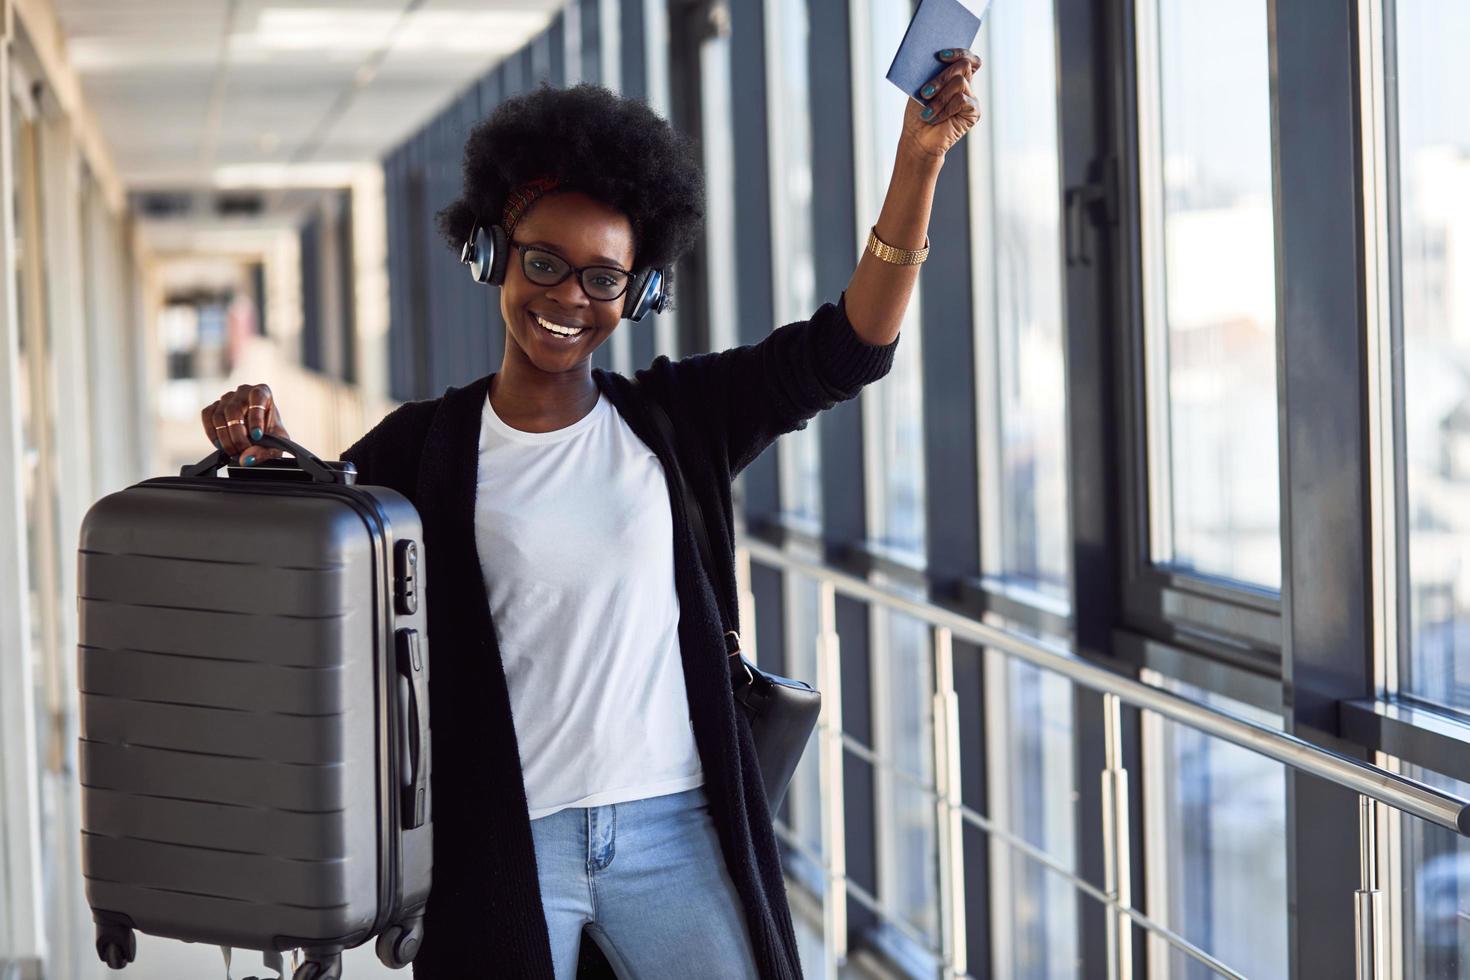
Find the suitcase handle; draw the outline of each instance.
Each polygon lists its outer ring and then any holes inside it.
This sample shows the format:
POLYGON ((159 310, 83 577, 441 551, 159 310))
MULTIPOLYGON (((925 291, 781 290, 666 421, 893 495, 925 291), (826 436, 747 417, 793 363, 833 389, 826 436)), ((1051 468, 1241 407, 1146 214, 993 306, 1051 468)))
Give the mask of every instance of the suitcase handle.
MULTIPOLYGON (((271 434, 265 434, 254 443, 263 447, 280 449, 291 453, 301 470, 310 475, 314 483, 348 483, 347 478, 328 467, 320 458, 292 440, 271 434)), ((216 450, 198 463, 183 467, 179 476, 188 477, 209 476, 215 474, 219 468, 228 464, 232 458, 228 452, 222 448, 216 450)))
POLYGON ((403 829, 410 830, 423 826, 427 819, 428 764, 430 753, 427 681, 423 648, 424 640, 416 629, 402 628, 395 633, 396 661, 399 691, 399 724, 401 767, 400 772, 402 801, 401 810, 403 829))

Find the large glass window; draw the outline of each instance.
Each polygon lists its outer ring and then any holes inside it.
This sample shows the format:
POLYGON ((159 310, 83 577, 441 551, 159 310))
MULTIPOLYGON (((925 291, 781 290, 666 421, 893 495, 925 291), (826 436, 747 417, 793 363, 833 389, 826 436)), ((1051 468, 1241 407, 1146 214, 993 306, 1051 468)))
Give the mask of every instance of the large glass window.
POLYGON ((55 452, 55 422, 50 389, 54 376, 51 324, 46 305, 40 123, 17 102, 12 105, 12 149, 15 166, 15 240, 18 329, 17 368, 22 458, 20 462, 27 523, 25 547, 29 588, 30 657, 34 674, 35 736, 40 805, 42 898, 50 942, 61 938, 52 917, 62 903, 61 850, 53 836, 45 831, 56 817, 56 774, 63 751, 50 709, 58 704, 57 659, 60 654, 60 611, 56 606, 61 587, 56 526, 59 504, 55 452))
POLYGON ((706 273, 711 351, 725 350, 737 345, 736 308, 735 240, 733 115, 729 36, 716 34, 704 41, 700 48, 702 160, 706 183, 706 273))
MULTIPOLYGON (((1401 816, 1403 866, 1410 871, 1404 877, 1402 896, 1403 922, 1402 976, 1407 980, 1457 980, 1470 972, 1470 841, 1451 831, 1408 816, 1401 816)), ((1462 797, 1470 796, 1470 785, 1415 766, 1406 766, 1405 775, 1462 797)))
MULTIPOLYGON (((1288 977, 1288 934, 1285 767, 1279 763, 1146 711, 1144 717, 1144 792, 1148 914, 1189 941, 1247 977, 1266 979, 1288 977)), ((1146 671, 1147 679, 1167 689, 1267 726, 1280 727, 1280 718, 1259 709, 1146 671)), ((1157 937, 1150 937, 1151 976, 1205 980, 1215 973, 1157 937)))
MULTIPOLYGON (((1035 848, 1064 870, 1075 871, 1076 828, 1072 686, 1064 677, 988 650, 986 660, 988 774, 991 817, 998 826, 1035 848)), ((1004 841, 993 841, 990 848, 993 967, 995 975, 1027 980, 1062 980, 1080 975, 1078 936, 1078 893, 1067 877, 1004 841)))
MULTIPOLYGON (((875 638, 872 672, 873 710, 876 750, 889 764, 879 768, 877 783, 877 822, 880 857, 878 882, 880 900, 900 919, 925 938, 931 950, 939 947, 938 848, 934 786, 931 643, 928 626, 919 620, 883 609, 873 610, 875 638)), ((898 582, 878 582, 897 588, 898 582)))
MULTIPOLYGON (((767 0, 764 20, 768 73, 768 106, 772 240, 780 245, 772 250, 772 269, 777 325, 809 318, 817 303, 813 249, 810 94, 807 69, 809 26, 806 0, 767 0)), ((818 530, 821 512, 819 423, 815 419, 806 428, 790 433, 778 443, 782 509, 789 516, 818 530)))
POLYGON ((1280 586, 1279 501, 1275 352, 1276 315, 1269 84, 1270 74, 1266 0, 1204 4, 1191 0, 1149 0, 1138 5, 1139 113, 1151 549, 1154 562, 1275 590, 1280 586))
MULTIPOLYGON (((922 363, 919 333, 920 297, 916 287, 901 326, 902 340, 889 376, 863 390, 866 436, 869 449, 866 454, 869 536, 875 544, 922 560, 926 536, 921 378, 922 363)), ((908 97, 883 77, 913 14, 908 0, 867 0, 855 13, 865 25, 853 62, 859 82, 854 91, 854 131, 858 146, 859 221, 863 224, 859 241, 866 241, 867 226, 877 221, 891 172, 908 97)))
MULTIPOLYGON (((820 687, 817 645, 820 629, 819 603, 820 591, 816 581, 803 576, 788 575, 785 580, 787 656, 787 675, 820 687)), ((814 854, 822 854, 821 827, 821 800, 819 731, 814 729, 788 789, 789 808, 792 830, 805 848, 814 854)))
POLYGON ((987 64, 975 87, 986 93, 987 127, 970 136, 989 140, 988 156, 981 141, 970 152, 977 270, 977 312, 982 446, 983 571, 1065 599, 1068 582, 1068 531, 1066 489, 1065 381, 1062 342, 1062 271, 1054 9, 1050 1, 992 6, 977 43, 987 64))
POLYGON ((1470 35, 1470 5, 1442 0, 1396 0, 1396 9, 1398 166, 1399 272, 1404 361, 1401 405, 1407 490, 1409 653, 1401 685, 1404 690, 1448 706, 1470 710, 1470 656, 1460 655, 1470 650, 1470 116, 1450 93, 1470 91, 1470 60, 1465 59, 1463 39, 1470 35))

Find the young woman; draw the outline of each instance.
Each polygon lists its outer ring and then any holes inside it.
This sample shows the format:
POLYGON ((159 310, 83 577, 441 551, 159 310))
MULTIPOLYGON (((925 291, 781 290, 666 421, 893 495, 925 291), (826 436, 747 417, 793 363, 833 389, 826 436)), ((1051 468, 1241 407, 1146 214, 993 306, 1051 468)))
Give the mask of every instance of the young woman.
MULTIPOLYGON (((659 280, 693 241, 702 217, 702 183, 692 146, 645 106, 594 86, 541 90, 505 103, 471 133, 465 148, 463 197, 438 216, 446 237, 481 278, 498 286, 506 347, 500 370, 443 396, 400 406, 343 454, 366 484, 389 486, 411 499, 423 516, 432 676, 434 880, 414 975, 422 980, 498 977, 565 980, 575 975, 584 927, 622 978, 797 978, 801 972, 775 839, 747 720, 734 703, 716 591, 735 609, 731 480, 775 439, 888 373, 924 249, 936 178, 947 152, 979 118, 968 84, 980 61, 967 50, 940 51, 925 104, 908 104, 888 192, 868 245, 842 297, 750 346, 654 363, 630 379, 591 367, 591 355, 638 306, 658 308, 659 280), (700 501, 720 568, 702 568, 690 525, 665 476, 676 461, 700 501), (645 408, 656 400, 674 422, 675 445, 668 444, 645 408)), ((281 413, 267 385, 243 385, 203 410, 204 430, 247 465, 279 453, 254 445, 264 431, 285 435, 281 413)))

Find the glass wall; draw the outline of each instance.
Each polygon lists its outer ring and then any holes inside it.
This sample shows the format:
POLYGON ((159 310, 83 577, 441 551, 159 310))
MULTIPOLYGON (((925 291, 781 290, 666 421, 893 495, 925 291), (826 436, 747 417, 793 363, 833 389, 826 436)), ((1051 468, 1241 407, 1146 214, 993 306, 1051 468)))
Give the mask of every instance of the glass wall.
MULTIPOLYGON (((1072 685, 1062 677, 992 651, 986 652, 988 770, 990 774, 991 818, 1003 829, 1035 848, 1058 867, 1075 873, 1077 840, 1072 685)), ((1000 840, 994 840, 989 849, 991 868, 990 899, 995 975, 1027 980, 1061 980, 1082 975, 1078 930, 1079 895, 1071 881, 1044 863, 1000 840)))
MULTIPOLYGON (((1405 980, 1456 980, 1470 971, 1470 841, 1448 830, 1405 816, 1401 821, 1401 862, 1413 872, 1405 876, 1400 894, 1390 898, 1403 902, 1403 927, 1402 974, 1405 980)), ((1407 766, 1404 774, 1465 798, 1470 796, 1470 785, 1417 766, 1407 766)))
POLYGON ((1409 649, 1400 686, 1406 691, 1446 706, 1470 710, 1470 287, 1470 118, 1447 95, 1470 87, 1470 66, 1460 41, 1470 33, 1470 6, 1441 0, 1396 0, 1396 93, 1392 93, 1398 132, 1399 279, 1403 344, 1403 464, 1407 484, 1409 649))
MULTIPOLYGON (((916 288, 899 331, 903 339, 888 377, 862 391, 867 448, 868 527, 871 544, 921 562, 926 539, 924 496, 923 423, 921 379, 920 298, 916 288)), ((854 19, 862 25, 854 61, 861 92, 854 92, 854 129, 857 146, 860 242, 865 241, 869 226, 877 222, 893 163, 908 97, 883 77, 895 51, 894 39, 902 37, 913 12, 907 0, 855 0, 854 19)))
MULTIPOLYGON (((808 318, 817 305, 812 226, 811 124, 809 115, 808 52, 809 29, 806 0, 768 0, 765 13, 771 190, 772 237, 781 246, 771 250, 776 318, 778 325, 808 318)), ((779 441, 782 510, 790 517, 815 532, 821 520, 820 425, 815 422, 779 441)), ((834 296, 820 301, 836 301, 834 296)))
MULTIPOLYGON (((784 582, 787 616, 786 674, 819 687, 819 666, 816 646, 820 631, 819 588, 813 579, 790 576, 784 582)), ((791 828, 805 847, 814 854, 822 854, 819 732, 814 729, 788 790, 791 828)))
POLYGON ((976 240, 980 419, 982 484, 996 486, 995 493, 981 493, 983 568, 987 574, 1064 601, 1068 590, 1065 398, 1063 339, 1061 225, 1054 9, 1049 1, 997 6, 989 13, 979 41, 986 66, 977 86, 987 94, 985 116, 990 122, 971 149, 972 230, 976 240))
MULTIPOLYGON (((1144 713, 1145 826, 1147 845, 1148 914, 1193 944, 1250 978, 1284 978, 1289 975, 1287 942, 1286 773, 1282 764, 1148 712, 1144 713)), ((1149 951, 1150 977, 1213 978, 1214 971, 1155 937, 1149 951)), ((1279 717, 1189 685, 1155 676, 1151 680, 1167 689, 1270 727, 1280 728, 1279 717)))
POLYGON ((729 36, 716 34, 702 42, 698 56, 701 80, 702 150, 706 184, 706 273, 711 350, 726 350, 739 344, 736 322, 737 282, 734 248, 736 215, 735 210, 733 128, 732 124, 733 98, 731 90, 730 41, 729 36))
POLYGON ((934 776, 932 693, 933 689, 932 653, 927 624, 901 614, 875 610, 873 624, 878 640, 872 662, 872 690, 881 693, 873 699, 875 749, 888 763, 877 770, 877 818, 879 845, 879 899, 903 922, 924 937, 926 946, 937 949, 939 938, 937 828, 933 794, 934 776))
POLYGON ((1149 0, 1138 5, 1141 190, 1143 210, 1151 555, 1158 563, 1275 590, 1280 587, 1279 498, 1276 426, 1276 285, 1272 195, 1270 71, 1266 0, 1221 4, 1174 0, 1149 0))
POLYGON ((69 695, 62 666, 63 608, 62 547, 59 523, 61 499, 57 438, 58 414, 54 319, 48 306, 47 231, 46 210, 42 131, 44 124, 28 96, 19 99, 12 134, 16 182, 17 280, 22 477, 27 525, 25 548, 30 589, 31 657, 34 673, 36 766, 39 774, 41 907, 49 944, 61 950, 68 939, 70 903, 75 897, 75 883, 68 877, 71 821, 66 806, 71 773, 66 764, 70 746, 65 741, 69 695))

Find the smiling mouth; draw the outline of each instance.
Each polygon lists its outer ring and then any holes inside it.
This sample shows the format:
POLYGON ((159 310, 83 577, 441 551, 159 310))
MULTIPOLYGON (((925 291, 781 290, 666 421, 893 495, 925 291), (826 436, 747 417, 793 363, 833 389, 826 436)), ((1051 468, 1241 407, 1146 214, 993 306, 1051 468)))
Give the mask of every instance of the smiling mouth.
POLYGON ((589 332, 589 328, 569 328, 549 321, 531 312, 530 317, 541 333, 556 342, 567 344, 574 342, 583 335, 589 332))

